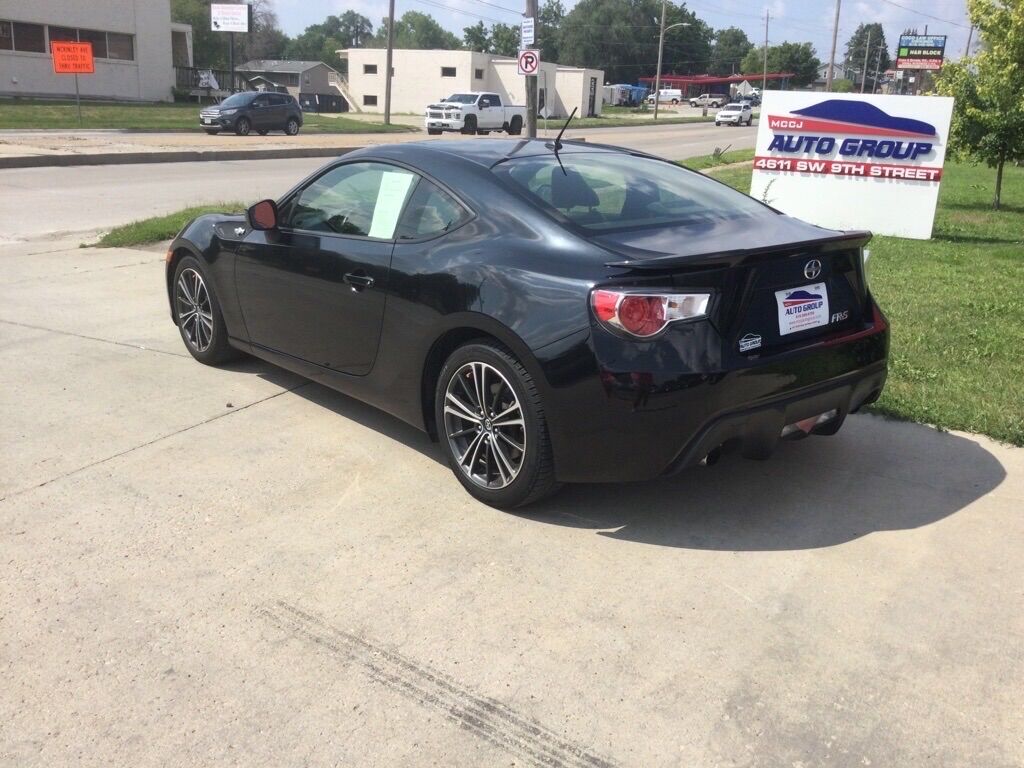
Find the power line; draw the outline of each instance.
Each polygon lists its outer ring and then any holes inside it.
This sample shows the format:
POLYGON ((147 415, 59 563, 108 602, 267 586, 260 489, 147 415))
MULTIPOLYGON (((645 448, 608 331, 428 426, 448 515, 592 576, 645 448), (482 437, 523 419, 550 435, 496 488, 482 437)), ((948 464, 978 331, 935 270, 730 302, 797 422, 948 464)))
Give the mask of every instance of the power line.
POLYGON ((888 4, 927 18, 962 28, 967 29, 968 25, 960 23, 947 19, 935 16, 901 4, 896 2, 893 0, 881 0, 888 4))

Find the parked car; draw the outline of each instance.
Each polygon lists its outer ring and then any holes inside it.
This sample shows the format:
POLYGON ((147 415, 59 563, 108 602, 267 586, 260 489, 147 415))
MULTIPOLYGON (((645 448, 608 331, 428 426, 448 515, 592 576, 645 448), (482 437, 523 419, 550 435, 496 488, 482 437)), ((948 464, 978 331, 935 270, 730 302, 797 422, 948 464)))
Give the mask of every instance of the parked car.
POLYGON ((734 102, 727 105, 715 114, 715 125, 719 126, 723 124, 730 125, 742 125, 744 124, 748 126, 752 124, 752 112, 751 107, 748 103, 740 102, 734 102))
POLYGON ((716 108, 728 102, 729 98, 726 94, 709 94, 701 94, 700 96, 690 99, 689 102, 692 107, 703 106, 710 106, 716 108))
POLYGON ((835 434, 847 415, 878 398, 887 376, 888 324, 869 291, 864 260, 870 233, 831 231, 793 219, 704 175, 635 151, 566 141, 506 139, 391 144, 359 149, 332 161, 276 200, 260 200, 243 215, 204 215, 185 226, 167 250, 166 287, 171 315, 189 352, 200 362, 217 365, 244 351, 365 401, 428 433, 439 445, 459 482, 476 498, 504 509, 537 501, 567 482, 648 480, 713 460, 730 446, 749 457, 766 458, 781 438, 835 434))
MULTIPOLYGON (((659 103, 668 103, 675 105, 680 104, 683 98, 681 89, 660 89, 659 94, 659 103)), ((653 104, 655 99, 654 94, 650 94, 647 98, 648 104, 653 104)))
POLYGON ((746 103, 753 107, 759 106, 761 102, 760 97, 755 94, 739 96, 736 100, 737 101, 742 103, 746 103))
POLYGON ((241 136, 247 135, 253 130, 264 136, 271 130, 279 130, 289 135, 296 135, 303 124, 303 114, 298 102, 290 94, 272 93, 254 91, 233 94, 217 105, 203 108, 200 112, 200 126, 209 134, 216 134, 222 131, 232 131, 241 136))
POLYGON ((495 93, 471 92, 453 94, 437 103, 427 106, 425 117, 425 125, 428 135, 438 135, 447 131, 457 131, 463 133, 485 135, 492 131, 504 131, 511 135, 520 135, 525 121, 527 109, 523 106, 504 105, 499 95, 495 93))

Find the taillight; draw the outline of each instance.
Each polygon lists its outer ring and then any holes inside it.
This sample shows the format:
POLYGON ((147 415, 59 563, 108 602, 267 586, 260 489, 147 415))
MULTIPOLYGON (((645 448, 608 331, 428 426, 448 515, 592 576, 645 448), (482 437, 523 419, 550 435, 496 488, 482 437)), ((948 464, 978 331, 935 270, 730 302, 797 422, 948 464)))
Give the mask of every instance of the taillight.
POLYGON ((591 293, 591 302, 594 313, 599 322, 612 329, 640 338, 649 338, 661 332, 672 322, 693 319, 706 316, 710 295, 705 293, 683 294, 655 293, 644 293, 627 290, 598 289, 591 293))

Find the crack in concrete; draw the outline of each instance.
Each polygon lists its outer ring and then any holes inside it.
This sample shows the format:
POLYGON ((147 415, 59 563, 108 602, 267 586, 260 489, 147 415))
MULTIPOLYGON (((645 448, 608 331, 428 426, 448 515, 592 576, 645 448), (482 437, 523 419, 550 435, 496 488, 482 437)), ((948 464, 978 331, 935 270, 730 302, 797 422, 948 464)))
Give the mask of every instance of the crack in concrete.
POLYGON ((14 491, 0 498, 1 502, 48 485, 84 471, 121 457, 138 450, 213 422, 220 419, 245 410, 314 383, 310 381, 305 381, 293 387, 287 388, 263 398, 229 410, 193 424, 154 438, 101 459, 96 460, 31 486, 14 491))
POLYGON ((186 354, 171 352, 141 345, 122 342, 56 329, 8 320, 0 317, 0 323, 30 329, 36 330, 88 340, 120 346, 138 350, 157 353, 182 358, 188 358, 186 354))

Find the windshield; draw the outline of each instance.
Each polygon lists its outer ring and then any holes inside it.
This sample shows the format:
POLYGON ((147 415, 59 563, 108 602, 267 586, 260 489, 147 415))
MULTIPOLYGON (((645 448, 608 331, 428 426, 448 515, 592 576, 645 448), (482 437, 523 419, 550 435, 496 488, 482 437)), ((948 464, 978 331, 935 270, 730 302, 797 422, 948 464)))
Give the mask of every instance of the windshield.
POLYGON ((245 105, 257 94, 253 93, 238 93, 230 96, 220 103, 220 107, 235 108, 240 107, 245 105))
POLYGON ((463 104, 471 104, 475 103, 478 97, 473 94, 454 94, 445 99, 446 102, 451 102, 463 104))
POLYGON ((772 210, 749 197, 696 173, 667 162, 617 153, 563 153, 559 155, 565 168, 564 174, 554 154, 513 159, 499 164, 493 170, 500 177, 524 191, 542 207, 556 212, 578 226, 599 231, 633 227, 704 223, 748 217, 753 218, 774 215, 772 210))

